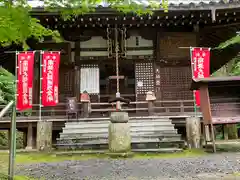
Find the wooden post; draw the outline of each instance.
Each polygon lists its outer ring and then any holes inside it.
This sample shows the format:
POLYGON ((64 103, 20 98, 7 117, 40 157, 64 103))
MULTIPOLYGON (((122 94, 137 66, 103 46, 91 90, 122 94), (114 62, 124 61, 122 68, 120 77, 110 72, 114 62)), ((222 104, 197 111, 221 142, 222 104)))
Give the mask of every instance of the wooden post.
POLYGON ((155 95, 152 91, 148 91, 146 95, 146 100, 148 103, 148 112, 149 116, 155 115, 154 114, 154 101, 156 100, 156 96, 155 95))
POLYGON ((33 149, 33 129, 32 122, 30 122, 28 123, 27 136, 27 144, 26 149, 29 150, 33 149))
POLYGON ((149 116, 153 116, 154 114, 154 102, 152 101, 148 101, 148 114, 149 116))
POLYGON ((224 140, 228 140, 229 139, 228 132, 228 124, 223 124, 223 134, 224 140))
POLYGON ((202 85, 201 84, 200 89, 201 105, 200 103, 202 113, 203 115, 203 120, 205 133, 205 137, 206 145, 208 141, 209 143, 210 136, 210 134, 209 125, 211 129, 211 137, 213 148, 213 152, 216 152, 215 137, 214 131, 213 130, 212 117, 210 103, 209 93, 208 89, 208 85, 202 85))
POLYGON ((180 105, 180 112, 184 113, 184 104, 181 100, 180 105))
POLYGON ((11 129, 8 129, 8 146, 10 150, 11 144, 11 129))
POLYGON ((201 127, 200 118, 196 117, 188 117, 190 118, 186 118, 186 127, 187 141, 188 147, 189 149, 194 148, 200 148, 201 142, 201 127))
POLYGON ((208 141, 209 142, 211 140, 210 136, 210 132, 209 125, 208 124, 204 124, 205 135, 204 133, 205 137, 205 141, 206 145, 208 141))
POLYGON ((83 113, 82 113, 84 118, 88 118, 90 114, 90 110, 89 112, 90 107, 89 109, 90 103, 88 102, 82 102, 82 107, 83 113))
POLYGON ((89 117, 91 109, 91 105, 89 93, 88 95, 87 91, 84 91, 81 95, 80 102, 81 100, 82 106, 82 114, 84 118, 85 118, 89 117))

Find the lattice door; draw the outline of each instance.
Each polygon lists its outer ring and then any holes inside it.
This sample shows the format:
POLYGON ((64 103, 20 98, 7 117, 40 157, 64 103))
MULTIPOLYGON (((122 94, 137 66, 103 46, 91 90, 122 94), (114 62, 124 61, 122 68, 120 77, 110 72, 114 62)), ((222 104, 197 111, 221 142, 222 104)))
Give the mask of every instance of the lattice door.
POLYGON ((185 67, 161 67, 156 69, 160 69, 160 85, 158 81, 159 87, 161 94, 161 100, 189 100, 193 98, 193 94, 191 90, 190 91, 191 77, 191 68, 187 66, 183 66, 185 67))
POLYGON ((152 62, 149 62, 145 63, 136 63, 135 65, 135 69, 136 87, 136 100, 142 101, 140 100, 145 100, 146 92, 151 91, 155 92, 154 91, 154 77, 153 64, 152 62))
POLYGON ((61 102, 65 102, 67 97, 73 97, 74 95, 74 79, 75 73, 74 69, 70 68, 66 68, 66 69, 61 68, 60 73, 59 85, 60 85, 59 89, 60 89, 59 101, 61 102))

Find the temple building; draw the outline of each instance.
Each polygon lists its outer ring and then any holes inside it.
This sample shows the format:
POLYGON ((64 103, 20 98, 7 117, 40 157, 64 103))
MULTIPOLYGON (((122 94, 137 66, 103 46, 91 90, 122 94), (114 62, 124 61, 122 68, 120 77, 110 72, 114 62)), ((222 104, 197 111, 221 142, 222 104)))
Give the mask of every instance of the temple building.
MULTIPOLYGON (((31 49, 60 50, 62 53, 61 60, 62 64, 60 68, 60 102, 65 102, 66 97, 76 97, 79 99, 82 92, 86 90, 91 95, 91 102, 96 103, 108 102, 109 98, 116 95, 117 90, 117 73, 119 77, 119 91, 122 97, 128 98, 133 102, 141 101, 145 100, 146 92, 153 91, 156 95, 157 100, 162 101, 172 101, 178 103, 179 108, 181 105, 180 101, 193 100, 193 94, 190 88, 192 75, 190 61, 190 47, 208 47, 212 48, 211 55, 211 73, 218 69, 239 52, 235 46, 223 51, 212 49, 236 34, 239 29, 240 23, 240 1, 234 1, 230 2, 196 1, 192 2, 188 1, 178 4, 179 1, 169 1, 169 12, 165 13, 163 10, 155 11, 152 16, 144 15, 146 16, 125 15, 114 11, 104 6, 97 8, 96 12, 73 18, 68 21, 63 21, 59 14, 41 11, 41 7, 37 3, 33 4, 35 7, 32 13, 34 17, 40 18, 42 24, 49 28, 58 30, 64 38, 64 42, 57 44, 50 39, 40 44, 33 42, 31 44, 31 49), (116 68, 116 58, 118 62, 118 68, 116 68)), ((38 95, 36 92, 35 97, 37 103, 38 95)), ((37 87, 38 82, 35 82, 37 87)))

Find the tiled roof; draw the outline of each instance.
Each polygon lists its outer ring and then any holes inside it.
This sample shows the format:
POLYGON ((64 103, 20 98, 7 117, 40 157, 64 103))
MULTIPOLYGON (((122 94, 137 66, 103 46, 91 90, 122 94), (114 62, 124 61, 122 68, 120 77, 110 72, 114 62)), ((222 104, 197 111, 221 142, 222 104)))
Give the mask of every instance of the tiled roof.
MULTIPOLYGON (((204 5, 225 4, 240 4, 240 0, 168 0, 169 7, 174 7, 179 6, 177 7, 186 6, 192 5, 196 7, 202 6, 201 7, 205 6, 204 5)), ((41 7, 45 6, 44 5, 44 2, 39 0, 29 0, 29 5, 34 8, 41 7)), ((142 4, 147 7, 149 5, 149 1, 145 0, 130 0, 138 4, 142 4)), ((109 6, 106 2, 102 1, 102 2, 97 5, 97 6, 102 7, 107 7, 109 6)), ((161 1, 163 0, 152 0, 152 2, 159 3, 163 2, 161 1)), ((234 7, 235 6, 231 7, 234 8, 234 7)))

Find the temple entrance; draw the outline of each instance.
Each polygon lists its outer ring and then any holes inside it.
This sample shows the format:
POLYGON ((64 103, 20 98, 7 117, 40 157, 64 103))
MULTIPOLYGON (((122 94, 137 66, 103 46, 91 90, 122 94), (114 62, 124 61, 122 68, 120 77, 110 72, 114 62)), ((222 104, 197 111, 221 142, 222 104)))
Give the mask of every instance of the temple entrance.
MULTIPOLYGON (((100 69, 100 100, 101 102, 105 102, 109 100, 109 98, 114 97, 116 96, 117 88, 117 83, 116 68, 115 61, 102 61, 104 62, 99 65, 100 69)), ((121 60, 119 63, 119 89, 121 96, 122 97, 130 99, 135 102, 135 79, 134 62, 132 61, 121 60)))

